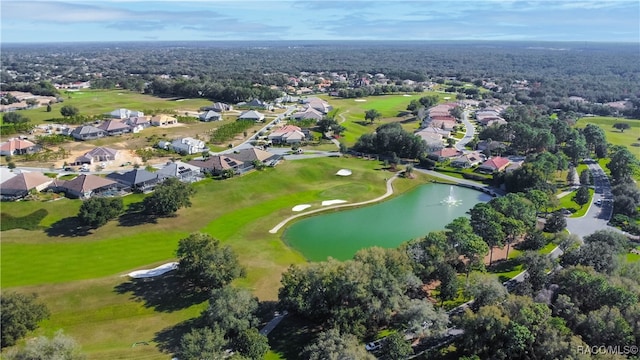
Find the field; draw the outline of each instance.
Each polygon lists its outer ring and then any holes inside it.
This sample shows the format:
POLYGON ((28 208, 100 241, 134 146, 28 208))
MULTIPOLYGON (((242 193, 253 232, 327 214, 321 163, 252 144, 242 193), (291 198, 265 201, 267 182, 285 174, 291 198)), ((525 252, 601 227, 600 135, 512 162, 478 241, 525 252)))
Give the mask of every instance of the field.
POLYGON ((179 110, 186 111, 198 111, 200 107, 210 105, 211 101, 204 99, 190 99, 160 98, 124 90, 90 90, 86 90, 71 92, 61 92, 61 96, 65 101, 61 103, 53 104, 51 113, 46 111, 46 107, 42 107, 35 109, 20 111, 21 114, 29 118, 33 124, 37 125, 53 118, 61 118, 60 109, 62 106, 69 105, 77 107, 82 115, 95 115, 108 113, 116 109, 123 108, 142 111, 146 109, 150 110, 157 109, 179 110))
POLYGON ((576 128, 584 128, 588 124, 592 124, 600 126, 605 132, 607 141, 614 145, 620 145, 628 147, 630 151, 640 158, 640 131, 640 120, 636 119, 624 119, 612 117, 585 117, 578 120, 576 124, 576 128), (612 127, 616 123, 626 123, 632 127, 622 132, 612 127), (633 147, 632 144, 639 144, 633 147))
MULTIPOLYGON (((236 285, 251 289, 261 300, 276 300, 281 273, 291 264, 304 263, 304 258, 283 243, 278 234, 269 234, 268 230, 291 213, 291 207, 301 203, 311 203, 338 198, 355 202, 376 197, 385 192, 383 184, 389 173, 379 169, 379 162, 342 158, 321 158, 285 162, 276 167, 224 181, 206 180, 196 184, 197 192, 191 208, 180 210, 177 217, 159 219, 157 223, 145 222, 134 226, 124 217, 88 234, 80 236, 72 231, 73 221, 65 218, 75 216, 80 202, 66 199, 54 202, 23 202, 3 204, 3 214, 21 218, 43 208, 47 213, 36 225, 50 229, 31 230, 17 229, 2 232, 2 290, 36 292, 52 311, 52 316, 36 334, 50 334, 61 328, 78 340, 91 359, 136 358, 166 358, 155 345, 164 344, 162 334, 170 334, 174 326, 198 315, 206 305, 205 298, 195 298, 173 291, 175 284, 134 283, 120 276, 132 270, 151 267, 173 259, 178 240, 192 231, 206 232, 228 244, 238 253, 241 262, 248 270, 248 278, 237 281, 236 285), (346 178, 333 175, 340 168, 352 169, 354 175, 346 178), (152 345, 132 348, 132 343, 146 341, 152 345)), ((399 179, 393 184, 397 192, 403 192, 423 182, 425 178, 420 177, 414 180, 399 179)), ((140 201, 141 195, 125 196, 126 205, 140 201)), ((171 278, 157 281, 170 282, 171 278)))
POLYGON ((341 140, 348 146, 352 146, 361 135, 372 132, 377 127, 384 123, 393 122, 400 122, 405 130, 412 132, 418 128, 420 124, 411 114, 406 114, 406 108, 413 99, 418 99, 425 96, 436 95, 442 100, 446 97, 451 97, 451 94, 436 92, 424 92, 419 94, 405 95, 392 95, 374 96, 358 99, 336 99, 325 96, 319 96, 328 101, 337 111, 337 118, 346 129, 341 140), (364 116, 365 112, 371 109, 376 109, 382 114, 382 118, 378 119, 373 125, 365 121, 364 116))

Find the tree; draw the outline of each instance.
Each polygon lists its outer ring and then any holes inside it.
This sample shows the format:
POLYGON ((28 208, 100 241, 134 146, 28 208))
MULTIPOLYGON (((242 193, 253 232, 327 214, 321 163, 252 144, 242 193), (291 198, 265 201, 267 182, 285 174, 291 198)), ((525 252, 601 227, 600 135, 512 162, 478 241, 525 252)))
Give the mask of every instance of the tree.
POLYGON ((440 281, 440 284, 438 288, 439 292, 439 296, 441 301, 441 306, 443 306, 444 301, 452 300, 457 297, 458 289, 458 281, 456 272, 450 264, 442 263, 438 271, 438 277, 440 281))
POLYGON ((502 247, 505 236, 501 225, 503 216, 500 212, 496 211, 492 206, 486 203, 477 203, 469 212, 471 218, 470 223, 473 229, 474 233, 481 237, 487 245, 489 249, 490 258, 489 265, 492 264, 493 247, 502 247))
POLYGON ((435 309, 432 303, 425 299, 405 299, 401 305, 399 310, 395 318, 395 322, 399 328, 403 328, 408 332, 420 338, 438 336, 444 333, 448 325, 449 321, 448 315, 441 309, 435 309))
POLYGON ((620 132, 624 132, 624 130, 629 129, 631 126, 627 123, 614 123, 613 128, 620 130, 620 132))
POLYGON ((180 344, 179 355, 179 359, 190 360, 213 359, 224 359, 224 349, 227 344, 223 331, 216 327, 212 328, 206 327, 192 330, 181 338, 180 344))
POLYGON ((521 235, 526 231, 525 227, 524 222, 518 219, 511 217, 505 216, 501 224, 504 232, 507 237, 507 251, 505 256, 508 260, 509 255, 510 247, 517 237, 521 235))
POLYGON ((36 301, 36 294, 29 295, 12 292, 3 292, 0 296, 0 314, 3 314, 0 318, 1 332, 1 348, 15 345, 16 341, 25 336, 28 332, 36 329, 40 321, 49 317, 49 311, 45 305, 36 301))
POLYGON ((61 107, 60 112, 62 116, 66 118, 69 117, 75 116, 79 114, 79 112, 78 108, 75 107, 70 105, 65 105, 61 107))
POLYGON ((370 109, 365 112, 365 120, 371 121, 369 122, 372 123, 376 120, 382 116, 382 115, 378 110, 374 109, 370 109))
POLYGON ((588 186, 591 185, 591 172, 589 169, 585 169, 580 172, 579 180, 580 178, 580 184, 584 186, 588 186))
POLYGON ((339 149, 340 153, 345 154, 347 154, 349 150, 346 144, 342 142, 340 142, 339 149))
POLYGON ((52 110, 51 104, 47 104, 46 111, 47 112, 51 112, 52 110))
POLYGON ((525 193, 525 197, 532 203, 536 210, 536 212, 540 212, 547 208, 549 201, 550 194, 544 191, 536 189, 533 189, 525 193))
POLYGON ((231 286, 225 286, 221 288, 212 290, 211 295, 210 304, 204 315, 207 322, 210 326, 217 326, 224 332, 227 337, 234 338, 243 332, 257 325, 259 320, 254 315, 258 307, 258 300, 248 291, 244 289, 238 289, 231 286))
POLYGON ((590 198, 589 188, 586 186, 581 186, 576 192, 575 197, 574 195, 573 201, 581 207, 582 209, 583 205, 584 205, 588 203, 590 198))
POLYGON ((7 164, 7 168, 11 170, 15 169, 16 167, 16 166, 15 162, 11 161, 10 160, 7 164))
POLYGON ((569 167, 566 180, 568 185, 572 185, 576 184, 576 180, 579 179, 576 169, 574 166, 569 166, 569 167))
POLYGON ((544 231, 553 233, 557 233, 565 229, 567 225, 566 219, 564 215, 559 211, 555 211, 548 217, 545 223, 544 231))
POLYGON ((251 359, 263 359, 265 354, 267 353, 270 348, 267 337, 261 334, 254 327, 240 332, 240 333, 234 342, 235 347, 239 353, 251 359))
POLYGON ((245 271, 239 263, 237 257, 229 246, 224 246, 220 245, 219 241, 206 234, 198 233, 194 233, 185 238, 180 240, 178 246, 176 253, 179 262, 178 269, 178 273, 189 281, 203 288, 219 288, 226 285, 236 278, 244 276, 245 271))
POLYGON ((355 336, 347 333, 341 334, 337 328, 332 328, 319 333, 315 341, 305 347, 302 353, 302 358, 313 360, 340 359, 354 359, 372 360, 376 357, 367 352, 355 336))
POLYGON ((381 350, 381 354, 384 358, 394 360, 407 359, 409 355, 413 354, 413 349, 410 343, 405 340, 402 334, 398 332, 394 332, 385 338, 385 343, 381 350))
POLYGON ((474 301, 473 305, 476 310, 483 306, 498 304, 507 298, 508 292, 503 284, 499 281, 497 277, 493 275, 480 273, 474 273, 471 277, 470 284, 467 289, 468 293, 473 297, 474 301))
POLYGON ((3 115, 2 120, 3 123, 12 124, 28 123, 31 120, 18 112, 8 112, 3 115))
POLYGON ((547 272, 551 266, 549 259, 546 255, 533 251, 527 251, 523 256, 523 264, 527 271, 525 278, 531 285, 533 290, 537 291, 543 288, 547 280, 547 272))
POLYGON ((596 147, 601 144, 606 144, 606 136, 604 130, 600 127, 596 125, 592 124, 588 124, 582 131, 589 150, 595 150, 596 147))
POLYGON ((54 337, 50 339, 44 336, 39 337, 27 340, 26 345, 20 349, 16 349, 7 353, 6 360, 49 360, 53 359, 70 360, 81 360, 86 359, 84 355, 80 353, 80 348, 74 339, 66 335, 60 330, 55 333, 54 337))
POLYGON ((155 187, 154 193, 143 200, 143 204, 145 211, 149 214, 160 216, 165 216, 173 214, 182 207, 191 207, 191 196, 195 193, 195 189, 189 184, 184 183, 176 178, 171 177, 155 187))
POLYGON ((610 158, 610 162, 605 166, 610 170, 612 179, 615 184, 619 183, 630 182, 633 174, 638 165, 638 161, 635 157, 626 147, 620 146, 613 146, 610 158))
POLYGON ((124 205, 121 197, 108 198, 98 197, 93 197, 83 202, 79 210, 78 217, 83 224, 95 228, 101 227, 109 221, 121 215, 124 210, 124 205))

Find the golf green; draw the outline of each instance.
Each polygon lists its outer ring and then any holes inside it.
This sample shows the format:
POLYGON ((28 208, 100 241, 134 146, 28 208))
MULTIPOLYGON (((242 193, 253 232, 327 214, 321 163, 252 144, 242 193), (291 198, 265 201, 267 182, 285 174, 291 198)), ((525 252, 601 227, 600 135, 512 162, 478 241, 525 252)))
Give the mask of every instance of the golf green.
POLYGON ((365 207, 311 217, 295 223, 286 230, 283 236, 286 243, 302 253, 310 261, 321 261, 331 257, 341 260, 350 259, 359 249, 375 246, 388 248, 397 247, 403 242, 426 235, 428 232, 442 229, 455 218, 462 216, 477 203, 490 200, 490 196, 481 192, 470 189, 440 184, 426 184, 391 200, 365 207), (451 194, 454 200, 450 203, 445 202, 451 194))

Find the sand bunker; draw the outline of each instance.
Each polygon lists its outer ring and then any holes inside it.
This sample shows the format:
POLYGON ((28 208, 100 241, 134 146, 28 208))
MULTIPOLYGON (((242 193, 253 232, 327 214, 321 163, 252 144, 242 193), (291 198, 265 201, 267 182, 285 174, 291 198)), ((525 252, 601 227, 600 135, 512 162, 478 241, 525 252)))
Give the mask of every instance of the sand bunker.
POLYGON ((177 269, 179 263, 175 262, 171 262, 159 266, 155 268, 151 269, 139 270, 131 272, 127 275, 132 278, 148 278, 158 276, 166 273, 173 270, 177 269))
POLYGON ((409 97, 412 95, 406 94, 402 95, 405 97, 409 97))
POLYGON ((348 176, 352 175, 352 171, 348 169, 340 169, 336 174, 336 175, 341 176, 348 176))
POLYGON ((341 200, 338 199, 334 200, 330 200, 322 201, 322 206, 327 206, 337 204, 345 203, 348 201, 344 200, 341 200))
POLYGON ((445 97, 442 99, 446 100, 450 100, 452 98, 450 97, 445 97))
POLYGON ((365 102, 368 100, 364 99, 356 99, 353 101, 360 102, 365 102))
POLYGON ((299 204, 301 205, 297 205, 292 208, 292 211, 297 212, 302 211, 312 206, 308 204, 299 204))

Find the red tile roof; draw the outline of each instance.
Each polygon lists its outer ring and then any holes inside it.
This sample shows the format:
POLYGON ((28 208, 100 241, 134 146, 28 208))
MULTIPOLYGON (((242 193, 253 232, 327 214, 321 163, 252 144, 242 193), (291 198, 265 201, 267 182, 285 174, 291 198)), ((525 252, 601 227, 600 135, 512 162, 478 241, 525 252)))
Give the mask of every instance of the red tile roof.
POLYGON ((496 170, 501 170, 505 168, 510 162, 510 160, 506 158, 502 157, 492 157, 484 162, 481 166, 487 168, 492 168, 496 170))

